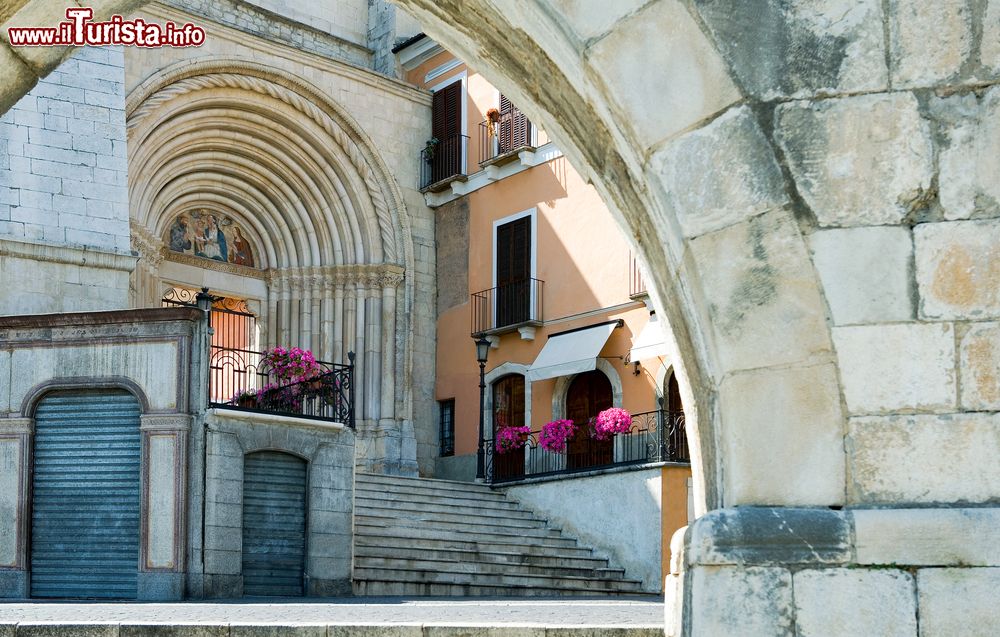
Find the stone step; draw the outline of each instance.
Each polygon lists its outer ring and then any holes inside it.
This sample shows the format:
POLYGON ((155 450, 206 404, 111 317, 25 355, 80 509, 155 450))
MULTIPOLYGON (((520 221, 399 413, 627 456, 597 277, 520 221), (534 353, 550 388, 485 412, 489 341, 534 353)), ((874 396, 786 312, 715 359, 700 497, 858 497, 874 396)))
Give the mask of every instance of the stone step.
POLYGON ((526 545, 520 537, 511 537, 481 541, 469 536, 446 536, 436 533, 421 537, 416 533, 408 530, 400 532, 382 527, 364 527, 356 530, 355 546, 404 546, 408 548, 427 550, 451 550, 477 552, 487 551, 494 552, 516 552, 530 556, 550 555, 555 548, 562 557, 604 559, 594 555, 592 549, 565 542, 558 542, 555 546, 544 541, 538 541, 526 545))
POLYGON ((587 590, 597 593, 613 591, 640 592, 641 582, 622 579, 600 579, 584 577, 561 577, 541 575, 523 575, 516 573, 497 574, 440 572, 432 570, 426 570, 394 568, 390 569, 354 567, 355 578, 370 581, 399 582, 469 586, 556 588, 567 588, 587 590))
POLYGON ((355 513, 355 525, 362 524, 369 526, 381 526, 385 528, 401 528, 431 531, 438 533, 447 532, 479 536, 486 540, 507 537, 515 537, 533 540, 537 538, 544 539, 564 539, 560 530, 544 526, 530 527, 512 525, 490 524, 473 524, 469 521, 463 522, 447 522, 415 518, 399 517, 394 517, 390 515, 373 515, 369 512, 355 513))
POLYGON ((387 516, 410 520, 422 520, 432 523, 456 523, 467 527, 470 523, 495 525, 509 527, 535 528, 547 525, 546 521, 534 516, 530 512, 520 511, 515 515, 507 515, 484 508, 468 509, 463 514, 457 510, 443 510, 439 507, 422 508, 403 502, 396 506, 373 506, 364 502, 355 501, 355 511, 360 514, 381 517, 387 516))
POLYGON ((495 491, 490 487, 482 483, 423 478, 357 472, 355 476, 356 484, 398 485, 406 487, 412 487, 420 489, 429 489, 450 490, 465 494, 476 492, 488 494, 502 495, 495 491))
POLYGON ((503 575, 555 577, 574 577, 616 580, 624 580, 624 568, 598 568, 576 567, 569 564, 540 566, 527 564, 498 563, 482 559, 464 560, 445 559, 441 560, 425 558, 419 559, 401 558, 397 556, 372 556, 361 554, 355 551, 355 569, 379 569, 392 571, 405 570, 427 571, 431 572, 482 575, 503 575))
MULTIPOLYGON (((548 548, 537 552, 515 551, 507 551, 485 548, 452 548, 448 547, 411 545, 406 547, 392 546, 376 541, 370 543, 356 542, 354 554, 355 559, 374 557, 384 557, 407 560, 422 560, 480 562, 511 566, 524 565, 559 568, 566 566, 587 570, 624 570, 622 569, 609 569, 607 559, 593 556, 589 549, 573 549, 573 555, 566 555, 566 548, 555 552, 548 548)), ((510 545, 519 548, 524 548, 520 545, 510 545)))
POLYGON ((356 492, 364 494, 380 494, 391 495, 399 499, 411 499, 416 500, 429 498, 442 501, 456 500, 463 502, 467 501, 497 503, 515 503, 502 493, 490 491, 484 491, 462 492, 449 489, 444 490, 431 487, 422 488, 418 486, 407 486, 391 484, 357 483, 355 487, 356 492))
MULTIPOLYGON (((647 598, 648 594, 626 591, 596 591, 586 588, 569 587, 564 584, 553 587, 502 586, 472 584, 468 585, 446 584, 435 584, 408 582, 367 580, 354 580, 353 591, 356 596, 383 597, 387 596, 464 597, 520 598, 525 597, 640 597, 647 598)), ((622 637, 625 633, 617 634, 613 637, 622 637)), ((490 635, 495 634, 495 630, 490 629, 490 635)), ((657 631, 662 635, 662 627, 657 631)))
POLYGON ((355 508, 389 509, 396 510, 400 509, 424 511, 429 510, 439 511, 443 513, 451 512, 488 517, 511 517, 529 519, 539 519, 535 514, 522 508, 511 502, 485 504, 480 501, 471 500, 466 502, 444 501, 435 498, 417 499, 394 497, 390 494, 381 493, 376 496, 370 492, 356 492, 355 499, 355 508))

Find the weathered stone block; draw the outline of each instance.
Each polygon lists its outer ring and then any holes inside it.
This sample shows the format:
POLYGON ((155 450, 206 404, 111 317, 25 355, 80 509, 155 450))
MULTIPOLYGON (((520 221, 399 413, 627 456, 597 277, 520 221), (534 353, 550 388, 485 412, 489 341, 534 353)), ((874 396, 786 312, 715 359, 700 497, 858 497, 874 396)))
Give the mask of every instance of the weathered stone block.
POLYGON ((725 63, 681 2, 674 0, 664 0, 647 5, 645 9, 616 24, 614 29, 592 47, 589 60, 605 82, 609 99, 618 109, 621 121, 629 123, 636 143, 649 147, 726 108, 740 98, 740 92, 730 78, 725 63), (656 73, 648 72, 655 67, 656 73))
POLYGON ((327 625, 322 625, 295 624, 279 625, 274 624, 262 625, 247 625, 231 624, 229 630, 229 637, 327 637, 327 625))
POLYGON ((359 626, 353 625, 329 625, 328 630, 328 637, 423 637, 423 627, 417 624, 409 625, 404 624, 359 626))
POLYGON ((884 95, 868 95, 812 102, 793 102, 779 106, 776 112, 776 139, 786 155, 790 170, 802 197, 815 214, 820 226, 849 226, 898 224, 910 213, 925 208, 933 174, 933 151, 929 126, 919 115, 916 98, 907 92, 884 95))
POLYGON ((695 237, 727 226, 764 212, 779 209, 788 202, 782 175, 770 145, 749 107, 741 106, 730 111, 706 126, 679 138, 653 157, 653 166, 660 176, 665 199, 671 202, 685 236, 695 237))
POLYGON ((612 26, 622 18, 646 4, 646 0, 621 0, 611 3, 600 0, 544 0, 546 4, 559 13, 559 19, 566 21, 573 30, 583 41, 606 33, 612 26))
POLYGON ((836 0, 828 2, 812 2, 808 0, 760 0, 753 2, 742 0, 696 0, 695 5, 745 90, 755 97, 766 100, 782 97, 807 97, 818 93, 829 94, 883 89, 888 86, 882 23, 882 4, 877 0, 836 0))
POLYGON ((505 637, 509 630, 512 637, 547 637, 547 629, 543 626, 489 626, 485 627, 461 626, 424 626, 424 637, 505 637))
POLYGON ((994 73, 1000 73, 1000 0, 987 0, 984 15, 982 21, 982 34, 980 46, 980 56, 982 64, 990 71, 994 73))
POLYGON ((122 637, 229 637, 229 626, 225 624, 212 624, 208 622, 194 624, 121 624, 118 635, 122 637))
POLYGON ((992 501, 1000 491, 1000 465, 995 461, 1000 455, 1000 415, 971 413, 939 416, 925 415, 850 418, 847 445, 849 485, 848 496, 851 503, 906 503, 961 502, 977 503, 992 501))
POLYGON ((19 622, 16 631, 17 637, 119 637, 119 626, 115 624, 85 624, 61 623, 63 624, 19 622))
POLYGON ((976 411, 1000 410, 1000 323, 979 323, 971 326, 960 342, 960 400, 963 408, 976 411))
POLYGON ((937 637, 941 635, 952 637, 995 637, 997 630, 997 592, 1000 588, 1000 568, 950 568, 946 569, 920 569, 917 574, 917 585, 920 620, 920 637, 937 637))
POLYGON ((738 413, 740 417, 727 422, 723 440, 726 463, 726 504, 795 505, 835 505, 844 503, 845 468, 843 450, 844 425, 835 367, 831 364, 808 367, 793 367, 774 370, 755 370, 732 375, 723 382, 719 390, 721 407, 724 413, 738 413), (762 465, 771 467, 766 473, 759 470, 762 465), (774 457, 783 458, 781 463, 773 464, 774 457))
POLYGON ((925 509, 855 509, 851 513, 854 519, 857 560, 859 564, 941 566, 960 564, 967 566, 1000 566, 1000 508, 973 508, 955 509, 931 508, 925 509))
POLYGON ((903 409, 938 410, 954 408, 956 402, 955 347, 953 328, 950 324, 915 324, 909 324, 839 327, 832 329, 840 365, 842 386, 849 412, 854 415, 884 413, 903 409))
POLYGON ((916 271, 918 288, 921 299, 921 315, 928 318, 956 319, 1000 317, 1000 219, 922 224, 914 228, 916 271))
POLYGON ((801 637, 837 637, 847 635, 877 635, 881 637, 917 637, 917 630, 915 588, 913 578, 902 570, 824 569, 799 571, 793 577, 796 617, 796 636, 801 637))
POLYGON ((910 290, 910 265, 912 258, 912 239, 906 228, 873 227, 862 228, 821 230, 811 235, 809 239, 815 265, 823 284, 824 290, 835 324, 839 325, 911 320, 914 316, 914 305, 910 290))
POLYGON ((790 637, 794 635, 793 621, 792 578, 788 571, 780 568, 754 567, 698 566, 684 575, 691 583, 690 628, 693 636, 739 635, 743 637, 790 637))
POLYGON ((934 2, 926 2, 919 0, 889 0, 890 65, 894 87, 901 88, 928 86, 957 77, 971 50, 972 40, 972 21, 971 8, 966 0, 941 0, 934 2))
POLYGON ((830 350, 824 307, 804 242, 790 214, 782 211, 762 215, 691 241, 691 252, 699 270, 717 343, 720 374, 731 370, 748 369, 799 362, 830 350), (781 331, 773 328, 778 325, 786 326, 781 331))
POLYGON ((942 138, 938 153, 940 200, 945 220, 957 220, 1000 215, 1000 186, 995 176, 1000 169, 1000 159, 994 149, 1000 144, 1000 90, 994 88, 987 91, 981 98, 975 93, 963 93, 930 99, 930 112, 935 119, 942 138))
POLYGON ((684 554, 688 566, 713 565, 843 564, 851 560, 851 530, 847 513, 823 508, 802 509, 770 507, 740 507, 715 510, 695 520, 687 530, 684 554))

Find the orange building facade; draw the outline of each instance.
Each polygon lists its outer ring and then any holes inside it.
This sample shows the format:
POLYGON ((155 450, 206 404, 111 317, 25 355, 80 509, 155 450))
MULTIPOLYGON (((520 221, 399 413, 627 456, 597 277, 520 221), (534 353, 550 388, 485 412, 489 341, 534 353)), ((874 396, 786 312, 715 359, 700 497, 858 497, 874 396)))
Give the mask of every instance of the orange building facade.
POLYGON ((484 373, 484 476, 487 482, 512 484, 661 465, 663 474, 663 535, 687 523, 687 486, 690 474, 681 405, 662 336, 644 290, 640 268, 599 194, 573 168, 552 141, 481 75, 422 35, 395 48, 408 81, 435 94, 431 136, 422 155, 422 190, 429 205, 436 210, 437 292, 436 397, 439 407, 441 449, 435 477, 468 480, 476 478, 481 404, 476 339, 490 342, 484 373), (633 417, 631 433, 595 441, 589 424, 599 411, 612 406, 625 408, 633 417), (572 419, 578 428, 563 454, 538 448, 541 426, 556 419, 572 419), (527 426, 532 430, 524 448, 501 454, 496 450, 495 435, 504 426, 527 426))

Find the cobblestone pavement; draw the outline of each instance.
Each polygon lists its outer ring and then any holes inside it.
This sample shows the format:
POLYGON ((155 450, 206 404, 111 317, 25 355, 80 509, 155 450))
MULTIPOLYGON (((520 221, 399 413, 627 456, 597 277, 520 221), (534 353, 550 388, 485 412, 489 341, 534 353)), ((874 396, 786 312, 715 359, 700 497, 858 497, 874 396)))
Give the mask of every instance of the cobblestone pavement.
POLYGON ((120 623, 130 622, 173 624, 252 624, 401 625, 522 626, 569 627, 590 626, 613 627, 663 627, 663 598, 651 597, 630 600, 554 599, 515 600, 511 599, 346 598, 341 600, 302 601, 244 600, 207 603, 112 603, 23 601, 0 603, 0 624, 25 623, 120 623))

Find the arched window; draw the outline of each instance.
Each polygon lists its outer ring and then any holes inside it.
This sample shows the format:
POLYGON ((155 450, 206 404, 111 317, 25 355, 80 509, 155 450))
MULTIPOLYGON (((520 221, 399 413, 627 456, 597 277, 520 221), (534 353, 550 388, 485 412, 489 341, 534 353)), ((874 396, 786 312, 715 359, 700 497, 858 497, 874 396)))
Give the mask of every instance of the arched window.
POLYGON ((566 405, 566 418, 572 420, 579 428, 567 447, 567 469, 576 469, 613 464, 614 448, 613 440, 595 440, 590 435, 590 421, 600 412, 613 406, 613 392, 610 380, 601 371, 595 370, 576 375, 567 390, 566 405))
MULTIPOLYGON (((525 426, 525 377, 519 374, 511 374, 500 379, 492 384, 492 427, 494 440, 499 429, 509 426, 525 426)), ((502 454, 497 454, 494 449, 493 458, 493 475, 495 479, 501 479, 522 476, 525 470, 525 461, 523 453, 514 451, 502 454)))

